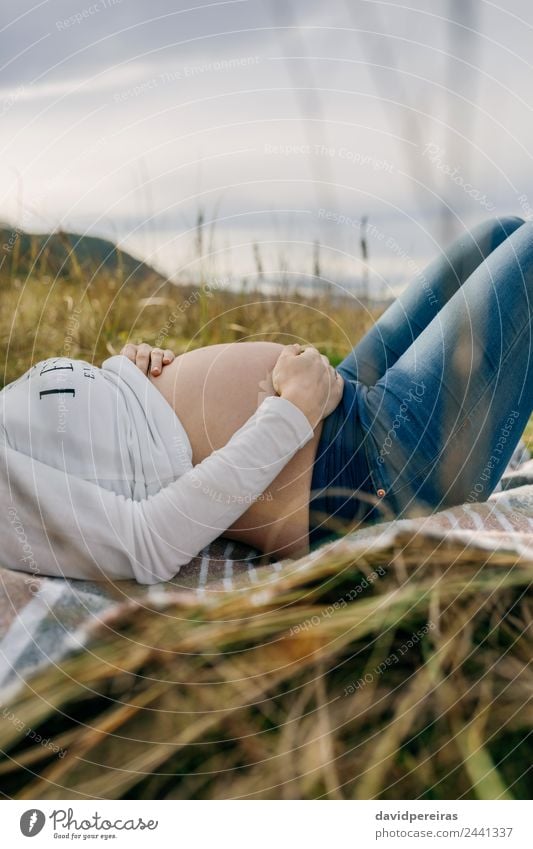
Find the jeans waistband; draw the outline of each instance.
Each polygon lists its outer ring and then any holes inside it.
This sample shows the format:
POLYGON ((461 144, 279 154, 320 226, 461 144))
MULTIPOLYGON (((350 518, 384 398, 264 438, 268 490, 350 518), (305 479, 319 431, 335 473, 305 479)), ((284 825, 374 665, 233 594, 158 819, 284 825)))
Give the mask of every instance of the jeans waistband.
POLYGON ((373 492, 374 486, 365 447, 365 433, 361 423, 359 407, 361 387, 360 382, 345 379, 343 398, 335 410, 325 419, 317 450, 313 471, 311 487, 309 539, 311 547, 337 536, 347 529, 371 518, 375 500, 373 492))

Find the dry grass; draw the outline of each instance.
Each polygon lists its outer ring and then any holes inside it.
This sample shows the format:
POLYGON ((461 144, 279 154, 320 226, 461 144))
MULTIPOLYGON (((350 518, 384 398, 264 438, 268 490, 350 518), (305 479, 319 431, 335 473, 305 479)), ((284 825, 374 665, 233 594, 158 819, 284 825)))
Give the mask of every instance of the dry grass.
POLYGON ((29 746, 10 722, 1 727, 0 744, 7 754, 0 766, 3 791, 18 798, 349 798, 527 798, 530 757, 527 740, 532 724, 531 628, 533 608, 525 594, 533 576, 532 564, 515 564, 507 554, 486 555, 445 544, 433 545, 406 539, 394 549, 366 550, 345 544, 300 568, 263 582, 259 589, 214 594, 206 603, 184 594, 163 609, 132 605, 99 629, 90 652, 82 652, 33 679, 14 707, 17 717, 68 752, 64 758, 53 757, 41 746, 29 746))
POLYGON ((293 290, 290 295, 281 285, 279 293, 266 296, 245 287, 240 291, 230 291, 221 287, 216 278, 199 285, 176 286, 168 283, 130 283, 103 271, 91 277, 75 265, 67 279, 47 275, 43 269, 24 278, 0 276, 0 294, 2 301, 0 320, 0 345, 5 354, 3 382, 7 383, 16 378, 33 363, 53 355, 64 355, 82 358, 98 364, 112 353, 117 353, 125 342, 143 340, 159 346, 171 347, 178 353, 203 345, 242 340, 304 341, 316 345, 336 363, 349 352, 350 348, 371 325, 379 314, 378 310, 364 309, 356 299, 332 299, 323 294, 308 298, 293 290))

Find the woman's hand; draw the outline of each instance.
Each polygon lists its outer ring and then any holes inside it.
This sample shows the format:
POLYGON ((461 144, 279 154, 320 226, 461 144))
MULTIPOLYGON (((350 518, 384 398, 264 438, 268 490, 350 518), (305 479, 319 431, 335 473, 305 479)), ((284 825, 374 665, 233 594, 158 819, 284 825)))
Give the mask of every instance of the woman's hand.
POLYGON ((141 343, 137 345, 128 342, 119 353, 129 358, 144 374, 149 375, 156 376, 160 375, 164 367, 172 362, 175 358, 175 354, 169 349, 164 350, 159 348, 154 348, 146 343, 141 343))
POLYGON ((289 400, 303 411, 313 428, 336 408, 342 398, 344 383, 342 376, 332 367, 326 356, 320 354, 317 349, 310 347, 304 349, 300 344, 288 345, 280 355, 273 370, 272 377, 273 386, 278 395, 289 400))

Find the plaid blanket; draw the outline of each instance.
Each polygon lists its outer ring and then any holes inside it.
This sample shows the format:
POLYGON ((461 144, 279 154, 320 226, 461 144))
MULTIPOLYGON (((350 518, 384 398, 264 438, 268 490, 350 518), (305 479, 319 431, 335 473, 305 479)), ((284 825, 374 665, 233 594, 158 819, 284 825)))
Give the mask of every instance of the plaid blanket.
POLYGON ((133 582, 110 584, 33 576, 0 567, 0 687, 5 701, 10 700, 24 681, 39 667, 57 663, 69 653, 87 646, 99 623, 103 624, 120 611, 121 607, 134 603, 164 604, 185 594, 207 599, 209 594, 238 590, 243 591, 274 579, 279 572, 288 569, 305 569, 307 563, 336 545, 351 545, 355 557, 370 547, 388 550, 397 538, 404 547, 421 536, 459 541, 465 545, 491 549, 504 548, 518 557, 533 558, 533 460, 520 444, 497 490, 486 503, 462 505, 421 519, 395 521, 360 530, 326 546, 299 560, 269 563, 256 550, 222 538, 213 543, 196 557, 169 583, 146 587, 133 582))

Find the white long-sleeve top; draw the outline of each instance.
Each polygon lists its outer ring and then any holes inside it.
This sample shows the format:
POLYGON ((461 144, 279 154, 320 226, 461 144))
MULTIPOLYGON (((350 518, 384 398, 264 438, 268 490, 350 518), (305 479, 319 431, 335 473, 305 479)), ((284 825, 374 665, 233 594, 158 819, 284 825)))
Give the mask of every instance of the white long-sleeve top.
MULTIPOLYGON (((35 574, 97 580, 135 579, 146 584, 169 580, 206 545, 232 525, 265 490, 294 455, 312 437, 313 431, 305 415, 288 400, 272 395, 265 399, 255 413, 233 436, 227 444, 193 468, 190 458, 190 444, 179 444, 180 436, 174 436, 175 443, 168 448, 179 453, 180 475, 155 493, 139 500, 72 472, 63 449, 61 462, 44 463, 31 452, 33 442, 13 448, 17 429, 5 413, 0 441, 0 527, 2 543, 1 562, 5 566, 35 574)), ((57 389, 40 390, 36 410, 42 412, 50 401, 66 407, 76 397, 63 394, 72 391, 64 379, 71 375, 48 367, 47 377, 57 389)), ((163 400, 151 383, 139 372, 136 376, 125 366, 131 380, 143 379, 149 398, 163 400)), ((95 410, 97 382, 87 373, 88 382, 93 394, 91 409, 95 410)), ((74 454, 76 448, 75 433, 70 433, 67 453, 74 454)), ((47 423, 40 428, 40 439, 51 425, 47 423)), ((128 492, 133 492, 138 482, 128 482, 128 492)), ((93 461, 98 466, 97 450, 92 446, 93 461)), ((5 409, 9 412, 10 404, 6 397, 5 409)))

